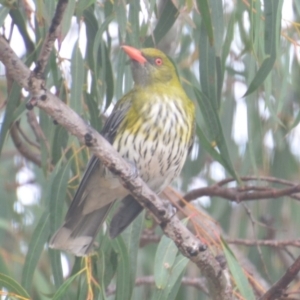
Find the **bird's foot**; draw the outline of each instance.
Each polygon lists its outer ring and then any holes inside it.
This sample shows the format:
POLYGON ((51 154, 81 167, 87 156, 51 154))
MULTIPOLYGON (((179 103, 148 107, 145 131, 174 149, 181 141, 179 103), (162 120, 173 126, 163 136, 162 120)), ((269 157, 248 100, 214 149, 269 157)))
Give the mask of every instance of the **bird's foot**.
POLYGON ((124 158, 124 159, 130 167, 131 169, 130 171, 132 179, 133 178, 137 178, 139 175, 139 171, 137 167, 136 163, 128 159, 124 158))
POLYGON ((177 210, 177 208, 172 205, 169 201, 165 201, 164 204, 164 205, 166 209, 166 218, 171 219, 175 214, 176 216, 177 210))

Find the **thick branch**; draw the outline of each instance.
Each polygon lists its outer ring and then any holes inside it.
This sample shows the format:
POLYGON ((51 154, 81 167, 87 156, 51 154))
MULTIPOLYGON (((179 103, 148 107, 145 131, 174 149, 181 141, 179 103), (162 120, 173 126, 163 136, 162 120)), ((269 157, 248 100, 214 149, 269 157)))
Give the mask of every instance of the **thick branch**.
POLYGON ((225 276, 223 271, 220 265, 209 250, 204 251, 207 247, 198 240, 179 220, 177 216, 170 216, 170 214, 157 195, 151 191, 147 185, 138 177, 134 175, 129 165, 124 161, 116 150, 95 130, 86 124, 78 115, 59 99, 44 88, 41 80, 30 76, 30 71, 15 54, 4 39, 0 37, 0 60, 5 64, 7 69, 11 70, 10 74, 14 80, 18 82, 21 86, 28 89, 31 93, 33 97, 31 103, 36 105, 54 119, 61 125, 74 135, 83 143, 90 147, 91 151, 96 155, 109 170, 120 177, 122 183, 143 206, 151 211, 155 218, 161 226, 165 234, 173 240, 183 255, 187 257, 197 265, 201 270, 202 274, 206 277, 208 285, 210 291, 211 299, 236 299, 232 295, 231 287, 225 276))

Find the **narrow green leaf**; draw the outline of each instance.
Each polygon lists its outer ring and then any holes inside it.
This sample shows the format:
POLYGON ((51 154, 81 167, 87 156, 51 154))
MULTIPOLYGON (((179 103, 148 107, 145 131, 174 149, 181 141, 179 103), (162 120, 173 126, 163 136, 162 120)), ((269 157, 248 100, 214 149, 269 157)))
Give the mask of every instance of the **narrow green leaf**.
MULTIPOLYGON (((140 237, 142 230, 143 227, 144 213, 141 213, 126 229, 122 235, 123 238, 129 255, 131 269, 132 279, 136 278, 136 270, 138 254, 139 249, 140 237)), ((135 285, 134 279, 132 282, 132 288, 134 288, 134 283, 135 285)))
POLYGON ((173 265, 170 269, 167 276, 167 284, 162 288, 156 287, 155 291, 152 297, 152 300, 162 300, 166 299, 170 300, 175 299, 176 296, 181 285, 181 280, 184 273, 184 271, 189 261, 189 259, 188 259, 179 253, 175 260, 173 265))
POLYGON ((197 0, 197 5, 202 17, 204 25, 205 25, 207 33, 211 47, 214 43, 214 34, 213 29, 212 18, 208 0, 197 0))
POLYGON ((104 69, 105 67, 105 76, 106 94, 106 98, 105 109, 107 109, 111 103, 113 97, 114 85, 114 78, 112 69, 111 60, 109 54, 109 52, 105 44, 103 42, 101 45, 101 49, 102 65, 104 69))
POLYGON ((200 30, 199 49, 201 57, 200 58, 199 69, 200 79, 202 91, 212 102, 214 109, 217 110, 219 109, 219 102, 217 90, 217 86, 216 65, 216 61, 215 48, 209 44, 207 32, 205 25, 202 20, 200 30))
POLYGON ((30 242, 25 260, 24 266, 22 272, 22 285, 26 290, 30 290, 34 273, 36 267, 45 244, 49 237, 49 213, 45 211, 42 215, 38 223, 33 232, 32 237, 30 242))
POLYGON ((98 102, 97 104, 95 100, 94 102, 94 98, 92 94, 89 94, 85 92, 84 95, 86 105, 87 104, 89 111, 90 120, 91 126, 99 132, 101 131, 102 126, 100 112, 98 106, 98 102))
MULTIPOLYGON (((5 255, 0 255, 0 273, 4 274, 2 275, 6 275, 9 276, 10 275, 12 270, 10 269, 12 268, 8 268, 7 263, 4 258, 3 256, 5 255)), ((2 240, 1 238, 1 242, 2 244, 2 240)), ((1 236, 2 238, 2 233, 1 236)))
POLYGON ((97 0, 79 0, 81 1, 77 1, 76 10, 76 14, 79 19, 82 15, 83 15, 84 11, 85 10, 93 5, 96 1, 97 0))
POLYGON ((95 63, 93 57, 93 51, 95 38, 98 31, 98 23, 96 19, 94 14, 89 10, 85 10, 84 13, 84 17, 86 28, 87 43, 86 48, 86 56, 85 58, 88 63, 90 69, 93 71, 98 67, 95 63))
POLYGON ((171 275, 166 289, 165 290, 162 300, 165 299, 171 300, 175 299, 175 298, 181 286, 181 281, 183 276, 185 272, 185 269, 188 263, 189 263, 189 259, 188 259, 179 253, 179 254, 176 258, 176 260, 172 269, 171 275))
POLYGON ((2 26, 4 21, 8 14, 10 10, 8 7, 4 6, 3 5, 0 9, 0 27, 2 26))
POLYGON ((83 270, 80 271, 69 278, 61 285, 54 295, 52 299, 53 300, 58 300, 63 298, 61 297, 65 294, 69 287, 77 277, 79 277, 83 270))
POLYGON ((119 44, 123 44, 125 40, 126 36, 127 18, 126 6, 126 2, 120 1, 114 1, 114 12, 116 15, 116 20, 118 24, 119 36, 119 44))
MULTIPOLYGON (((221 55, 222 48, 223 44, 224 28, 224 22, 223 1, 221 0, 211 0, 210 3, 210 8, 212 20, 213 27, 214 41, 214 45, 216 56, 220 57, 221 55)), ((206 27, 205 25, 206 29, 207 31, 207 25, 206 27)))
POLYGON ((52 153, 51 158, 52 156, 52 161, 53 165, 56 165, 61 158, 68 143, 69 137, 69 135, 65 128, 61 126, 56 126, 54 130, 54 136, 52 146, 52 153))
POLYGON ((116 273, 118 265, 118 254, 114 248, 113 249, 113 244, 107 235, 102 235, 98 238, 101 243, 99 249, 99 260, 97 261, 98 265, 98 270, 97 275, 98 273, 99 282, 103 284, 101 286, 102 288, 102 292, 106 293, 105 292, 105 290, 110 283, 112 279, 116 273))
POLYGON ((83 110, 82 107, 82 96, 83 92, 84 76, 85 71, 84 64, 84 60, 83 60, 81 52, 79 48, 79 42, 77 42, 74 47, 71 60, 71 73, 72 77, 71 92, 71 107, 79 114, 81 114, 83 110))
POLYGON ((27 101, 29 98, 29 97, 23 101, 18 105, 14 111, 12 118, 12 121, 15 121, 21 117, 26 110, 27 112, 26 105, 27 101))
POLYGON ((159 289, 164 289, 166 286, 168 282, 170 274, 178 252, 178 248, 177 247, 172 240, 164 235, 158 245, 155 257, 154 266, 154 276, 156 287, 159 289))
POLYGON ((234 254, 229 247, 226 242, 222 239, 222 246, 228 265, 229 268, 233 276, 237 286, 243 297, 248 300, 254 300, 256 299, 252 289, 244 272, 236 258, 234 254))
POLYGON ((70 29, 71 24, 71 20, 74 14, 76 1, 74 0, 68 0, 67 8, 66 9, 62 20, 61 29, 62 27, 61 32, 62 37, 61 40, 63 40, 64 39, 70 29))
MULTIPOLYGON (((106 276, 107 270, 108 269, 107 266, 110 266, 110 262, 106 256, 104 250, 103 252, 101 247, 100 246, 99 253, 99 258, 97 261, 97 270, 98 280, 100 288, 100 294, 102 294, 102 299, 106 299, 106 288, 114 274, 115 274, 116 268, 114 271, 113 275, 108 277, 107 283, 108 281, 107 285, 105 282, 107 278, 106 276)), ((115 264, 117 264, 117 259, 115 255, 115 264)))
POLYGON ((59 288, 63 283, 63 273, 62 268, 61 255, 60 251, 54 250, 52 249, 48 249, 48 253, 51 265, 53 280, 54 278, 54 283, 56 288, 59 288))
MULTIPOLYGON (((114 80, 110 57, 109 56, 109 52, 103 40, 103 34, 105 30, 107 30, 108 26, 115 17, 111 15, 106 18, 99 28, 95 36, 93 43, 93 59, 94 63, 92 69, 94 72, 92 75, 93 78, 92 93, 97 101, 98 105, 102 105, 103 101, 103 97, 106 91, 106 107, 108 107, 112 101, 114 89, 114 80)), ((91 61, 91 59, 88 60, 91 61)))
POLYGON ((125 51, 120 51, 118 56, 118 60, 116 76, 115 95, 117 99, 120 99, 123 95, 123 78, 125 70, 126 60, 126 56, 124 52, 125 51))
MULTIPOLYGON (((14 23, 14 25, 16 25, 24 42, 27 52, 27 53, 31 54, 35 49, 35 45, 32 41, 29 35, 27 28, 27 18, 25 22, 25 19, 21 12, 23 7, 19 6, 15 9, 10 9, 9 13, 14 23)), ((34 55, 33 60, 36 61, 36 57, 34 55)), ((36 55, 36 51, 34 54, 36 55)))
POLYGON ((212 156, 214 160, 218 161, 221 165, 224 165, 225 163, 222 157, 212 144, 207 138, 206 136, 199 125, 198 123, 197 125, 197 136, 198 136, 202 147, 212 156))
POLYGON ((43 133, 45 137, 45 139, 40 139, 40 145, 42 169, 45 175, 46 173, 47 175, 48 162, 51 161, 50 153, 51 141, 53 141, 52 137, 53 137, 55 127, 53 126, 53 122, 45 112, 41 110, 39 110, 39 123, 41 127, 43 133))
POLYGON ((37 1, 36 2, 36 18, 39 23, 43 18, 44 18, 46 25, 47 23, 48 28, 45 28, 48 30, 51 23, 53 17, 55 13, 56 3, 53 1, 43 1, 39 0, 37 1))
POLYGON ((134 0, 129 2, 129 18, 128 18, 130 23, 131 33, 129 36, 130 44, 131 45, 138 48, 140 45, 139 39, 140 37, 139 15, 140 11, 140 1, 138 0, 134 0))
POLYGON ((21 88, 14 82, 7 100, 7 104, 5 112, 5 114, 3 122, 1 126, 0 141, 0 153, 1 153, 3 146, 4 143, 7 136, 8 131, 11 125, 13 115, 16 108, 20 100, 21 94, 21 88))
POLYGON ((290 128, 288 129, 291 130, 299 124, 300 120, 300 109, 299 111, 290 128))
POLYGON ((18 295, 19 296, 24 297, 29 299, 30 297, 26 290, 16 281, 12 278, 4 274, 0 273, 0 287, 7 289, 10 292, 12 292, 18 295))
POLYGON ((278 44, 279 44, 281 23, 281 11, 283 0, 272 0, 274 1, 265 0, 264 3, 265 29, 265 54, 267 55, 254 78, 250 84, 244 96, 244 97, 248 95, 257 89, 264 81, 271 71, 276 60, 278 44))
POLYGON ((66 196, 68 181, 70 174, 69 174, 71 163, 70 165, 71 160, 70 158, 66 164, 62 164, 63 157, 60 162, 56 166, 49 179, 48 190, 46 194, 47 199, 46 200, 49 206, 50 218, 50 227, 51 233, 54 233, 58 228, 61 225, 63 212, 64 200, 66 196))
MULTIPOLYGON (((61 225, 62 221, 63 208, 65 201, 68 181, 69 177, 69 173, 71 164, 70 163, 71 159, 69 159, 68 163, 62 166, 61 163, 58 163, 49 180, 49 192, 45 195, 49 198, 46 200, 49 205, 49 209, 50 215, 49 219, 50 221, 50 234, 52 235, 57 229, 61 225)), ((49 249, 49 253, 53 274, 55 285, 58 288, 62 284, 63 280, 63 274, 60 256, 60 252, 49 249)))
POLYGON ((264 81, 271 71, 275 62, 276 58, 277 57, 267 57, 263 62, 261 66, 257 72, 254 78, 250 84, 249 87, 244 95, 244 97, 245 97, 257 89, 264 81))
POLYGON ((175 22, 179 14, 179 13, 176 7, 173 3, 172 0, 167 0, 165 4, 164 8, 160 16, 156 26, 153 32, 153 35, 148 36, 144 43, 145 47, 155 47, 167 33, 171 28, 175 22))
POLYGON ((118 254, 117 279, 116 288, 116 300, 130 299, 131 298, 132 290, 132 276, 131 272, 128 252, 122 237, 119 236, 119 237, 113 240, 113 247, 118 254))
POLYGON ((231 44, 233 40, 234 36, 234 26, 236 19, 235 14, 232 14, 232 15, 229 21, 228 25, 226 29, 226 34, 224 43, 222 49, 221 61, 222 69, 223 75, 225 71, 225 66, 226 60, 229 54, 231 44))
MULTIPOLYGON (((94 72, 97 79, 95 80, 98 80, 98 74, 100 70, 99 70, 102 65, 105 69, 103 70, 106 70, 106 65, 101 56, 102 49, 101 48, 103 36, 104 31, 107 30, 109 24, 114 20, 114 16, 110 14, 110 16, 106 18, 97 31, 94 38, 92 43, 93 43, 92 51, 93 55, 93 66, 90 66, 94 72)), ((106 72, 102 70, 105 75, 106 72)), ((105 76, 102 77, 105 78, 105 76)))
MULTIPOLYGON (((59 198, 63 193, 67 186, 66 182, 68 177, 68 164, 62 168, 60 161, 55 168, 48 179, 48 183, 44 192, 44 199, 46 206, 48 209, 44 212, 35 228, 30 241, 22 274, 22 284, 26 289, 30 289, 34 272, 45 244, 50 236, 58 226, 58 222, 60 224, 62 216, 62 207, 64 200, 59 198), (53 194, 55 201, 53 202, 53 194), (53 226, 57 226, 54 229, 53 226)), ((55 264, 53 266, 55 268, 56 279, 58 283, 62 281, 62 274, 61 265, 58 267, 57 257, 53 256, 55 260, 55 264)))
POLYGON ((215 145, 219 147, 218 148, 222 157, 222 164, 229 173, 238 181, 239 181, 237 174, 236 174, 231 161, 223 132, 218 114, 216 110, 213 106, 212 101, 207 97, 199 90, 195 87, 194 90, 195 94, 200 107, 201 113, 203 115, 206 125, 209 136, 211 146, 215 145))

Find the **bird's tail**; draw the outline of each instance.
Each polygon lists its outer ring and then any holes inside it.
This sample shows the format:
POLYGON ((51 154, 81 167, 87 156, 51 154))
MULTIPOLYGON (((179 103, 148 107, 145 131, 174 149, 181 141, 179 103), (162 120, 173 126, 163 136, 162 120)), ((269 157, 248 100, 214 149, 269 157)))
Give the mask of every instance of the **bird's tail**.
POLYGON ((84 256, 89 254, 93 249, 94 241, 99 229, 105 220, 108 214, 114 203, 112 202, 103 207, 92 212, 87 214, 83 214, 79 213, 66 220, 62 227, 58 229, 51 239, 49 243, 50 248, 58 249, 68 251, 72 253, 77 256, 84 256))
POLYGON ((134 198, 132 195, 128 195, 122 200, 117 212, 116 212, 111 221, 109 230, 109 234, 111 238, 114 238, 124 231, 129 224, 142 212, 143 208, 134 198))

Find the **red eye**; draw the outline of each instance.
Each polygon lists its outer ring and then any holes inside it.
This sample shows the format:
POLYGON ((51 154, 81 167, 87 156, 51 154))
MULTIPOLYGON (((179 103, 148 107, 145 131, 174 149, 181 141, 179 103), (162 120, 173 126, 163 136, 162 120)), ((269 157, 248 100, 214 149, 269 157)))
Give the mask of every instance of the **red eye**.
POLYGON ((161 66, 163 63, 162 59, 161 58, 157 58, 155 59, 155 63, 157 66, 161 66))

